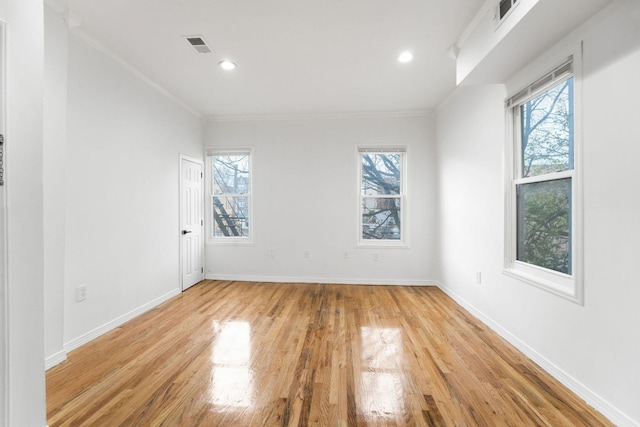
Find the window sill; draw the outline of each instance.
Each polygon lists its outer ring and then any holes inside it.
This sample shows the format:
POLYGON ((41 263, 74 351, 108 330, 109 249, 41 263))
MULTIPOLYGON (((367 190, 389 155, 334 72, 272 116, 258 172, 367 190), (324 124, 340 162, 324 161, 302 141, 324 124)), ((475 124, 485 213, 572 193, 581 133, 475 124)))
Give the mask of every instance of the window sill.
POLYGON ((356 243, 356 249, 408 249, 409 247, 408 243, 404 242, 386 242, 372 241, 371 243, 367 242, 361 242, 356 243))
POLYGON ((224 239, 219 240, 209 240, 206 242, 206 246, 255 246, 255 244, 252 240, 232 239, 224 239))
POLYGON ((539 288, 553 294, 580 305, 583 305, 583 297, 580 286, 575 277, 526 264, 526 263, 517 262, 512 265, 503 269, 503 274, 520 281, 539 288))

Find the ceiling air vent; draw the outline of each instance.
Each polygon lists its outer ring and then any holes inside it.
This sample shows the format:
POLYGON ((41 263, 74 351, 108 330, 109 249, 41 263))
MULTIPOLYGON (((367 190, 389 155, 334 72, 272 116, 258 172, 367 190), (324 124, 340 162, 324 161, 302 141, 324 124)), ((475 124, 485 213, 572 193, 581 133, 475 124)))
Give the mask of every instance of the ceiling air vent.
POLYGON ((199 36, 185 36, 185 37, 189 43, 193 46, 196 51, 200 53, 209 53, 213 51, 207 46, 207 45, 203 39, 199 36))
POLYGON ((516 5, 518 1, 519 0, 500 0, 499 4, 498 9, 497 17, 499 22, 501 22, 507 17, 509 13, 516 5))

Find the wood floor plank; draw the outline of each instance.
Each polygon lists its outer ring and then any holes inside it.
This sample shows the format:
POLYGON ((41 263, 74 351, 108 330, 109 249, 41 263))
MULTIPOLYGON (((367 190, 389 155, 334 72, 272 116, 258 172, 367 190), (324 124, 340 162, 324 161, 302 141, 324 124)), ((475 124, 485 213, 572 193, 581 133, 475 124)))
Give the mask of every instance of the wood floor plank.
POLYGON ((204 281, 169 301, 70 353, 67 361, 47 372, 47 414, 49 426, 372 426, 612 426, 610 422, 435 287, 370 286, 204 281))

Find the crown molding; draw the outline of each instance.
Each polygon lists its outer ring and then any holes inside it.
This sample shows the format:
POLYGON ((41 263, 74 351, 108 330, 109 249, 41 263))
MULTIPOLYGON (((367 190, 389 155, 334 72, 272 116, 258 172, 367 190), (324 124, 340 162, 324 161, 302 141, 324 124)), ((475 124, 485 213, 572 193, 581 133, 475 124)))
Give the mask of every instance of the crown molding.
POLYGON ((44 0, 44 4, 48 6, 55 12, 62 16, 63 15, 69 10, 68 7, 55 0, 44 0))
POLYGON ((132 74, 169 99, 191 113, 198 118, 202 118, 202 114, 195 109, 161 86, 148 76, 140 71, 128 62, 123 59, 100 42, 77 27, 70 30, 74 35, 81 39, 94 48, 120 65, 132 74))
POLYGON ((496 6, 497 1, 493 0, 486 0, 482 5, 476 14, 471 21, 467 26, 454 46, 458 49, 461 49, 472 34, 475 31, 486 15, 488 13, 493 11, 496 6))
POLYGON ((81 18, 72 12, 70 8, 57 0, 44 0, 44 4, 61 17, 66 22, 70 32, 82 40, 120 65, 132 74, 169 99, 202 120, 202 114, 198 111, 165 89, 148 76, 123 59, 96 39, 89 35, 80 28, 81 24, 81 18))
POLYGON ((434 110, 413 110, 411 111, 394 111, 372 112, 330 113, 304 114, 261 115, 231 115, 227 116, 223 115, 214 115, 204 116, 204 122, 232 122, 255 121, 282 121, 305 120, 329 120, 352 119, 387 118, 421 117, 435 119, 436 115, 434 110))
POLYGON ((73 29, 81 26, 81 18, 70 10, 70 8, 56 0, 44 0, 44 4, 49 7, 52 11, 60 16, 67 24, 68 28, 73 29))

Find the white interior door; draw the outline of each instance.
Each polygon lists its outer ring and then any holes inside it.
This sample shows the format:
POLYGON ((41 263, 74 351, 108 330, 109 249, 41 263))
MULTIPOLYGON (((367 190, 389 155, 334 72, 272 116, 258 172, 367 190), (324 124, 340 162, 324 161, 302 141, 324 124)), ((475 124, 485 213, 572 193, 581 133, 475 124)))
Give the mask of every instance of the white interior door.
POLYGON ((182 291, 204 279, 203 256, 203 179, 203 164, 199 161, 181 157, 180 171, 181 175, 180 182, 180 215, 181 265, 182 291))

